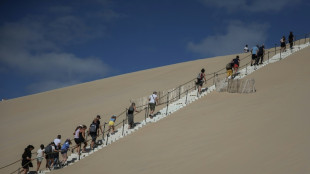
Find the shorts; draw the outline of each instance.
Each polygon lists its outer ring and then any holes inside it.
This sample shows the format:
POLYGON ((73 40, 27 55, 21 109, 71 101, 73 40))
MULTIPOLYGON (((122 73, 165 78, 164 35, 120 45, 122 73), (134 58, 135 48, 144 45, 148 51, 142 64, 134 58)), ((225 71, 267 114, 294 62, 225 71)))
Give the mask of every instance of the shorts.
POLYGON ((285 42, 281 42, 281 47, 285 47, 286 46, 285 42))
POLYGON ((96 142, 97 135, 95 134, 90 134, 91 137, 93 142, 96 142))
POLYGON ((233 73, 234 72, 230 69, 231 70, 227 70, 227 77, 231 76, 233 73))
POLYGON ((38 157, 36 158, 38 163, 39 161, 41 163, 43 159, 43 157, 38 157))
POLYGON ((79 138, 74 138, 75 143, 76 143, 78 146, 81 142, 79 138))
POLYGON ((196 83, 196 85, 198 85, 202 87, 204 82, 203 80, 198 80, 196 83))
POLYGON ((254 60, 258 57, 257 56, 256 54, 252 54, 252 60, 254 60))
POLYGON ((238 68, 239 66, 240 65, 234 64, 234 68, 238 68))
POLYGON ((113 121, 109 121, 109 126, 114 126, 114 122, 113 121))
POLYGON ((150 110, 155 110, 155 105, 157 104, 153 103, 149 103, 150 110))
POLYGON ((62 151, 61 149, 61 154, 66 154, 68 150, 67 149, 63 149, 62 151))

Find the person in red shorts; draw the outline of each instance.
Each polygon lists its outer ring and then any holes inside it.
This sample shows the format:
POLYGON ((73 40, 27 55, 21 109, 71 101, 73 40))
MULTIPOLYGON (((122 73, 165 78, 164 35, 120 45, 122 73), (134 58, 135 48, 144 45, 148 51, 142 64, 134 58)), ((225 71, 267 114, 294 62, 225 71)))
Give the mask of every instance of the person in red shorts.
POLYGON ((237 74, 240 62, 240 61, 238 54, 234 60, 233 58, 234 67, 233 65, 234 71, 234 76, 238 75, 237 74))

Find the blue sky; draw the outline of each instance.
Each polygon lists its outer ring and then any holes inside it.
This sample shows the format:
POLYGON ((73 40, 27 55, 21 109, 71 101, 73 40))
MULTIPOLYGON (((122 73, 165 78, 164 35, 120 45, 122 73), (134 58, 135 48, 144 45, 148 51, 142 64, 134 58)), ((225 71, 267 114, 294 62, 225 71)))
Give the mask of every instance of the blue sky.
POLYGON ((0 0, 0 98, 14 98, 81 83, 122 74, 197 59, 241 52, 245 44, 251 45, 264 43, 267 47, 271 47, 280 40, 282 35, 288 35, 288 31, 293 31, 295 35, 310 33, 309 14, 310 1, 304 0, 262 0, 258 1, 246 0, 158 0, 154 1, 148 0, 55 0, 51 1, 33 0, 22 1, 18 0, 0 0))

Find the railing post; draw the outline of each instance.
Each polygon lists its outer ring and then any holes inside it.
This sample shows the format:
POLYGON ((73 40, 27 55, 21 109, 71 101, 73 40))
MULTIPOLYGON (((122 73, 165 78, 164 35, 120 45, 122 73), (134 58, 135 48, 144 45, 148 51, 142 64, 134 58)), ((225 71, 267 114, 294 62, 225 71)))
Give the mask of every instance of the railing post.
POLYGON ((169 102, 169 93, 171 92, 168 92, 167 95, 167 104, 166 108, 167 106, 166 111, 166 116, 168 114, 168 110, 169 102))
POLYGON ((246 71, 245 75, 247 75, 247 71, 248 63, 246 65, 246 71))
POLYGON ((188 89, 186 92, 186 97, 185 104, 187 104, 188 93, 188 89))
POLYGON ((275 44, 275 53, 276 55, 276 50, 277 44, 275 44))
MULTIPOLYGON (((108 140, 110 132, 108 132, 107 135, 106 142, 106 146, 108 144, 108 140)), ((109 131, 110 131, 110 130, 109 129, 109 131)))
POLYGON ((145 107, 145 121, 146 123, 147 113, 147 107, 145 107))
POLYGON ((123 124, 122 133, 122 137, 124 135, 124 131, 125 119, 123 119, 123 124))
POLYGON ((304 44, 306 44, 307 33, 306 35, 305 33, 305 40, 304 44))
POLYGON ((269 62, 269 50, 268 52, 268 64, 269 62))
POLYGON ((103 133, 102 138, 104 141, 105 128, 107 123, 105 121, 103 127, 103 133))
POLYGON ((179 98, 180 100, 181 92, 181 86, 179 86, 179 98))
POLYGON ((79 159, 80 161, 81 149, 82 151, 81 147, 81 142, 79 146, 80 146, 79 157, 79 159))
POLYGON ((126 118, 126 122, 128 125, 128 112, 127 111, 128 109, 126 107, 125 112, 126 118))
POLYGON ((282 51, 280 51, 280 61, 281 59, 281 55, 282 51))
POLYGON ((215 73, 214 71, 213 83, 214 86, 215 84, 215 73))

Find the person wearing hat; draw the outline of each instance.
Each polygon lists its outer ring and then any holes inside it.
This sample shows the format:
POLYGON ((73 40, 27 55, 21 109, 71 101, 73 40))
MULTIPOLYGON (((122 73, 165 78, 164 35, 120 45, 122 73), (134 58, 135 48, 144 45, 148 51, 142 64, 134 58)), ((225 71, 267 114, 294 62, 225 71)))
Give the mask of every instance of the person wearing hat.
POLYGON ((33 164, 30 162, 32 161, 31 156, 32 155, 31 152, 34 148, 34 146, 30 145, 28 145, 27 148, 24 149, 24 153, 22 155, 22 166, 24 174, 27 174, 29 170, 29 167, 33 167, 33 164))
POLYGON ((152 95, 149 96, 149 104, 150 112, 149 116, 152 120, 153 117, 153 114, 155 110, 155 107, 158 102, 157 92, 155 90, 152 95))

